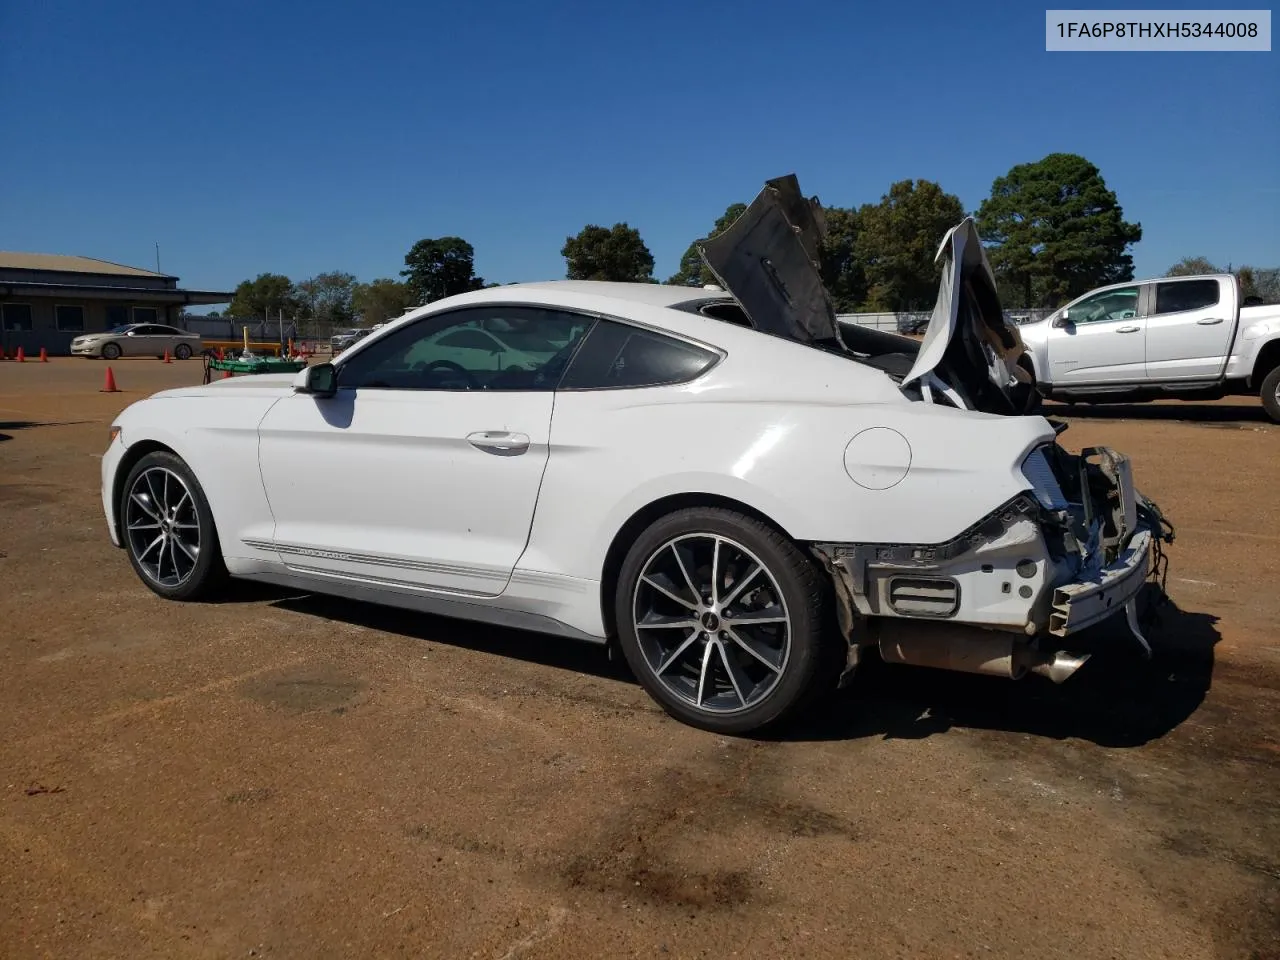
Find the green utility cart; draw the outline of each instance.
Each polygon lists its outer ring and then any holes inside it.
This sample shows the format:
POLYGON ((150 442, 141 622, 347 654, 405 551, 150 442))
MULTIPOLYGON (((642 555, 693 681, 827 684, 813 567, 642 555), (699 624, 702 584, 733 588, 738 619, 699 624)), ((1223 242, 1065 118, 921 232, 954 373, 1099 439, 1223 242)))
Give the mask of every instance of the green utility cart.
POLYGON ((242 374, 295 373, 305 368, 308 364, 307 359, 291 359, 272 356, 229 357, 225 359, 206 353, 205 358, 203 383, 208 384, 212 380, 214 371, 222 371, 224 376, 242 374))

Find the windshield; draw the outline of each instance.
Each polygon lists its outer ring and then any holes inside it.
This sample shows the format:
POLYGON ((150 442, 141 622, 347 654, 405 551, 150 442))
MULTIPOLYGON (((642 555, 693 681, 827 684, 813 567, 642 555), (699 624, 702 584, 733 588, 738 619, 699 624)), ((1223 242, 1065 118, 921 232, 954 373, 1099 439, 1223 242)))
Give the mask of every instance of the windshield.
POLYGON ((106 333, 115 334, 123 334, 129 331, 135 325, 131 324, 123 324, 109 329, 106 333))

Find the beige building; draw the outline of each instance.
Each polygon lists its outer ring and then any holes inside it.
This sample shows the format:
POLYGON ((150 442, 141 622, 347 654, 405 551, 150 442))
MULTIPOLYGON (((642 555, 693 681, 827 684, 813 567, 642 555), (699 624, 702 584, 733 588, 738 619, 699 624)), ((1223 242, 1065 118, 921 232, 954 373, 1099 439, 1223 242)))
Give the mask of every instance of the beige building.
POLYGON ((50 355, 68 355, 70 341, 81 333, 102 331, 130 323, 155 323, 176 326, 185 306, 229 303, 233 296, 231 292, 183 290, 178 287, 178 277, 80 256, 10 252, 0 252, 0 343, 10 357, 19 345, 32 356, 44 346, 50 355))

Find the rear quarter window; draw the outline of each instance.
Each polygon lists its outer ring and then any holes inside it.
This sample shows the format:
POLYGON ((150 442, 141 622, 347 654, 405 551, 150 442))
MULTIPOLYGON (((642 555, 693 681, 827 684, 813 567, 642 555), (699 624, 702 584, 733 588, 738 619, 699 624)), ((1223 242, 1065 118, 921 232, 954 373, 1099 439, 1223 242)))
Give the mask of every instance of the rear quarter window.
POLYGON ((560 388, 573 390, 633 388, 677 384, 693 380, 710 368, 719 359, 717 353, 664 335, 612 321, 600 320, 590 333, 576 355, 560 384, 560 388))
POLYGON ((1207 279, 1157 283, 1156 293, 1155 314, 1162 314, 1182 312, 1209 307, 1218 304, 1220 297, 1220 283, 1214 279, 1207 279))

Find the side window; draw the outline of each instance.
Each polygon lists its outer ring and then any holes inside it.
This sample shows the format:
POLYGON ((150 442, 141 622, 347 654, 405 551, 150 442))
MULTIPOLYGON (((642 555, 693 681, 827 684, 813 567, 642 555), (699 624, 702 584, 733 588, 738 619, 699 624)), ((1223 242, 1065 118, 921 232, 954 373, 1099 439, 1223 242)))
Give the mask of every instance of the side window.
POLYGON ((1129 319, 1137 316, 1137 312, 1140 287, 1136 285, 1107 291, 1091 296, 1069 308, 1068 315, 1070 322, 1077 325, 1081 324, 1129 319))
POLYGON ((1156 290, 1155 314, 1165 314, 1196 310, 1216 305, 1220 298, 1220 286, 1218 281, 1213 279, 1202 279, 1157 283, 1156 290))
POLYGON ((430 390, 489 390, 522 391, 555 389, 572 355, 595 320, 542 307, 475 307, 428 316, 378 339, 338 364, 338 385, 343 388, 430 390), (485 328, 499 327, 503 332, 484 332, 485 328))
POLYGON ((30 331, 32 327, 32 309, 31 304, 6 303, 0 306, 0 329, 11 331, 30 331))
POLYGON ((473 329, 464 329, 448 333, 441 337, 437 342, 439 346, 468 349, 491 350, 499 350, 500 346, 492 339, 473 329))
POLYGON ((719 357, 716 353, 669 337, 616 322, 600 320, 586 339, 561 383, 561 389, 631 388, 675 384, 693 380, 712 366, 719 357))

